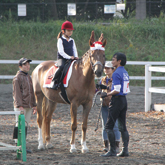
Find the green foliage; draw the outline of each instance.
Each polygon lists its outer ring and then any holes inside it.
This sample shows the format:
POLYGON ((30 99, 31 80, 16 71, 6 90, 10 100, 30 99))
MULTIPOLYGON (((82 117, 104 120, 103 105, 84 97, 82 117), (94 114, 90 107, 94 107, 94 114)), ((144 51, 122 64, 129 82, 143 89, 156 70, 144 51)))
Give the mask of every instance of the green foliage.
MULTIPOLYGON (((122 19, 123 20, 116 19, 112 21, 109 21, 107 25, 103 24, 100 19, 96 25, 94 22, 79 22, 72 18, 73 25, 75 29, 72 36, 75 40, 78 51, 80 58, 89 48, 89 40, 92 30, 96 31, 95 32, 95 41, 99 38, 101 33, 104 33, 104 38, 106 38, 107 42, 106 48, 105 52, 106 60, 111 60, 114 53, 118 52, 122 52, 126 54, 128 61, 165 61, 165 55, 164 57, 165 47, 165 30, 164 26, 165 18, 162 13, 162 16, 158 18, 147 19, 143 21, 139 21, 132 19, 128 20, 122 19)), ((24 56, 33 60, 56 60, 57 56, 57 36, 60 31, 63 21, 55 21, 51 20, 47 22, 43 23, 39 21, 35 22, 31 21, 27 22, 23 21, 15 22, 11 19, 7 21, 0 21, 0 59, 11 60, 17 60, 24 56)), ((144 66, 132 66, 130 65, 125 67, 131 76, 144 76, 144 66)), ((1 64, 0 71, 0 75, 5 74, 14 75, 18 68, 18 66, 6 65, 1 64)), ((131 84, 137 84, 142 85, 138 79, 137 81, 131 81, 131 84)), ((33 70, 34 65, 31 65, 33 70)))

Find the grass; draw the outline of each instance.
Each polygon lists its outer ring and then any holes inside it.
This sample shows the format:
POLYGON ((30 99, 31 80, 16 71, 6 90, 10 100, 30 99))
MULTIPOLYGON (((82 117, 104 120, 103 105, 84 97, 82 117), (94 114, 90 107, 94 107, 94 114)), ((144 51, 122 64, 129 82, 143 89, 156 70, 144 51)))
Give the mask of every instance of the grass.
MULTIPOLYGON (((118 52, 122 52, 126 54, 128 61, 165 61, 165 30, 164 25, 165 19, 163 15, 159 18, 146 19, 142 21, 138 21, 134 19, 126 20, 118 20, 108 21, 109 25, 104 26, 100 19, 96 25, 94 22, 77 22, 74 20, 72 21, 74 26, 75 30, 72 36, 75 40, 78 52, 80 58, 89 48, 88 42, 90 37, 91 31, 94 30, 95 32, 95 41, 99 38, 101 33, 104 33, 104 36, 107 40, 106 51, 105 49, 106 60, 111 60, 114 53, 118 52)), ((51 20, 45 23, 39 22, 22 22, 24 21, 17 22, 13 22, 10 18, 10 20, 4 22, 0 22, 0 60, 4 59, 7 60, 17 60, 24 56, 33 60, 56 60, 57 56, 57 36, 60 31, 61 25, 63 21, 53 21, 51 20)), ((0 64, 0 75, 14 75, 18 69, 18 65, 4 65, 0 64)), ((126 67, 130 76, 144 76, 144 66, 132 66, 130 65, 126 67)), ((143 80, 141 84, 139 80, 137 81, 131 81, 130 85, 140 85, 145 84, 143 80)), ((31 66, 31 72, 35 66, 31 66)), ((156 84, 163 85, 163 83, 154 83, 156 84)))

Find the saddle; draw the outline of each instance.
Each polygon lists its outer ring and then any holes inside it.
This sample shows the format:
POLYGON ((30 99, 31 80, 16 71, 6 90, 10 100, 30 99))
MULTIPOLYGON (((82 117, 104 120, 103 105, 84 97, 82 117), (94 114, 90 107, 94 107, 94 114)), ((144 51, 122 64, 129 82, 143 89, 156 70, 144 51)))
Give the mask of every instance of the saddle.
MULTIPOLYGON (((68 85, 72 72, 72 67, 75 61, 71 60, 67 60, 64 67, 63 71, 62 71, 60 76, 59 74, 58 81, 58 88, 62 89, 61 90, 59 93, 60 97, 67 103, 70 104, 70 102, 67 97, 67 95, 65 89, 65 88, 69 86, 68 85)), ((52 66, 47 72, 45 76, 44 81, 43 87, 46 88, 53 88, 51 87, 55 84, 54 83, 52 80, 54 76, 55 73, 56 75, 56 71, 58 68, 56 64, 52 66)))
POLYGON ((63 99, 69 104, 70 104, 70 101, 68 99, 65 88, 63 82, 63 80, 65 77, 71 64, 73 60, 67 60, 64 66, 64 68, 61 75, 60 76, 58 82, 59 82, 58 85, 60 87, 61 91, 61 93, 60 93, 63 99))

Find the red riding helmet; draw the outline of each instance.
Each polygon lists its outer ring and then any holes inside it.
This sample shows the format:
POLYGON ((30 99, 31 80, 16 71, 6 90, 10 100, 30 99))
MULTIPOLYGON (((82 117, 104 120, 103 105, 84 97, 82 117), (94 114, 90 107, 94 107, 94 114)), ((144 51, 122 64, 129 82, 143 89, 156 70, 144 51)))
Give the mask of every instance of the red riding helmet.
POLYGON ((69 30, 75 30, 73 28, 73 24, 71 22, 67 21, 66 21, 62 24, 61 29, 62 30, 66 29, 69 30))

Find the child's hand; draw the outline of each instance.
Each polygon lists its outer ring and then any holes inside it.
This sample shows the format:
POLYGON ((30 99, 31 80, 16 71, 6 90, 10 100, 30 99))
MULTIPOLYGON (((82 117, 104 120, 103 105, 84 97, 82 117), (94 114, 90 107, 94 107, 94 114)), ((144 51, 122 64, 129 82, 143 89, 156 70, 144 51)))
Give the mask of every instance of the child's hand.
POLYGON ((37 107, 33 107, 33 113, 34 115, 37 111, 37 107))
POLYGON ((70 59, 74 60, 75 57, 73 56, 72 55, 70 59))

